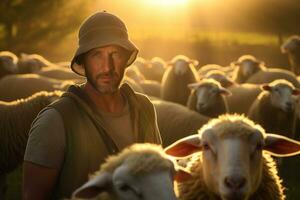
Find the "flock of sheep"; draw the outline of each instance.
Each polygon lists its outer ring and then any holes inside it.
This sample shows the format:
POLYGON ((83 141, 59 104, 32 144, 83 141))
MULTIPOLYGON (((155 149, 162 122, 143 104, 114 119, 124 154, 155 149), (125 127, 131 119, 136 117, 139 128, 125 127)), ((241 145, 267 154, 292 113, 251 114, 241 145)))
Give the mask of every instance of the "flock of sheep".
MULTIPOLYGON (((148 95, 155 107, 164 148, 149 144, 137 144, 127 148, 119 154, 109 157, 96 174, 88 182, 73 193, 72 199, 92 198, 126 200, 172 199, 193 200, 207 199, 244 200, 258 200, 262 199, 279 200, 285 199, 285 179, 281 180, 280 171, 284 164, 284 159, 275 160, 270 156, 285 157, 297 154, 300 150, 300 143, 295 140, 300 140, 300 78, 296 77, 300 74, 300 36, 293 36, 281 47, 282 52, 287 54, 290 60, 291 70, 286 70, 269 67, 252 55, 243 55, 228 66, 212 64, 199 67, 198 62, 183 55, 176 55, 169 63, 158 57, 148 60, 139 57, 125 72, 123 82, 129 84, 135 91, 148 95)), ((58 98, 71 84, 85 82, 84 78, 75 74, 68 67, 69 63, 53 63, 36 54, 30 55, 22 54, 19 58, 11 52, 4 51, 0 53, 0 107, 1 111, 0 152, 0 199, 4 199, 7 188, 6 175, 21 166, 31 123, 39 111, 58 98)))

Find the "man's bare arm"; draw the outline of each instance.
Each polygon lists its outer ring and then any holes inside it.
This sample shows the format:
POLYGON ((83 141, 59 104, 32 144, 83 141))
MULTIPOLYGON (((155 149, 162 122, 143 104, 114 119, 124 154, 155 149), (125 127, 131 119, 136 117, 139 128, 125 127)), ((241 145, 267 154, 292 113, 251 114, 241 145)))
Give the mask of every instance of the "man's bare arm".
POLYGON ((25 161, 24 160, 23 169, 23 190, 22 192, 23 200, 43 200, 50 199, 59 174, 59 170, 57 169, 50 168, 35 164, 31 162, 25 161))

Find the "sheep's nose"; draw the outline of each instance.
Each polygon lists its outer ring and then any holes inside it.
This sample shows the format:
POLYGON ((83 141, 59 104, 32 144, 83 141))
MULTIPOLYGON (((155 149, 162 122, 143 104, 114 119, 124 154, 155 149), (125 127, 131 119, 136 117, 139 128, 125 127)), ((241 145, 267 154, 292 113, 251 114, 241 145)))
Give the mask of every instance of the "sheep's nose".
POLYGON ((292 110, 293 104, 292 106, 292 102, 287 102, 286 105, 287 110, 290 110, 288 111, 292 110))
POLYGON ((236 191, 239 190, 245 186, 246 182, 246 178, 245 178, 241 176, 228 176, 224 178, 224 183, 225 185, 228 189, 236 191))
POLYGON ((201 109, 205 108, 205 103, 198 103, 197 106, 199 110, 203 110, 201 109))

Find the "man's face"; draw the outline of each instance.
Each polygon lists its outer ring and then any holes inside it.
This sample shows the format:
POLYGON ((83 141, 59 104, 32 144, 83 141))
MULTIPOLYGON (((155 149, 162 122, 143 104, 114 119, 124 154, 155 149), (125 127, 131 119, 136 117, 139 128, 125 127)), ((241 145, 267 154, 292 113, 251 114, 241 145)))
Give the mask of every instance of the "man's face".
POLYGON ((87 81, 100 93, 106 94, 110 94, 116 92, 123 77, 125 68, 130 54, 123 48, 119 46, 115 45, 108 45, 110 46, 101 47, 90 50, 84 57, 84 65, 87 81))

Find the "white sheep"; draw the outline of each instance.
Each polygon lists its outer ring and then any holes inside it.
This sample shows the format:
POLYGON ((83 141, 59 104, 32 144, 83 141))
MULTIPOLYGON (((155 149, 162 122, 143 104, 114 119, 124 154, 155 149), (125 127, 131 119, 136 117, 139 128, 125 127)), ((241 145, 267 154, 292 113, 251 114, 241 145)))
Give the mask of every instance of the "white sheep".
POLYGON ((159 57, 154 57, 150 60, 151 72, 150 77, 147 79, 154 80, 160 82, 162 81, 162 78, 167 66, 166 62, 161 58, 159 57))
POLYGON ((28 137, 29 130, 32 122, 39 112, 45 107, 57 99, 61 96, 62 92, 57 91, 51 92, 47 92, 43 91, 35 94, 25 99, 20 99, 10 102, 0 101, 0 110, 1 116, 0 125, 1 129, 0 134, 0 174, 4 174, 9 172, 13 170, 21 164, 23 160, 24 154, 25 149, 28 137))
POLYGON ((300 144, 299 142, 280 135, 265 133, 264 128, 243 116, 237 115, 224 115, 212 120, 201 128, 198 133, 182 139, 165 149, 167 154, 178 157, 183 157, 192 155, 191 160, 188 164, 187 170, 192 174, 192 178, 188 180, 176 183, 180 200, 209 200, 222 199, 227 200, 231 199, 246 200, 285 200, 284 188, 280 179, 277 173, 276 164, 270 155, 281 157, 285 157, 295 155, 300 153, 300 144))
MULTIPOLYGON (((0 134, 0 199, 4 199, 6 191, 6 180, 10 186, 10 178, 5 178, 8 174, 18 168, 21 164, 23 162, 24 154, 28 138, 28 134, 30 129, 31 124, 39 112, 49 104, 56 100, 61 96, 61 92, 56 91, 54 92, 40 92, 35 94, 28 98, 24 99, 19 99, 15 101, 9 102, 0 101, 0 113, 1 117, 0 124, 1 129, 0 134)), ((21 194, 21 188, 19 188, 15 185, 11 185, 16 188, 14 188, 14 193, 21 194)), ((21 181, 14 178, 14 183, 18 182, 19 185, 21 181)), ((19 168, 16 173, 17 175, 19 172, 19 168)))
POLYGON ((199 78, 196 70, 194 66, 196 61, 192 60, 185 56, 181 55, 176 55, 172 60, 169 64, 170 64, 170 67, 168 67, 164 74, 162 79, 161 98, 164 100, 170 101, 184 105, 186 105, 188 97, 190 93, 190 92, 187 86, 188 84, 198 82, 199 78))
POLYGON ((253 103, 249 110, 248 114, 249 118, 263 126, 266 131, 275 133, 280 134, 286 134, 286 136, 293 138, 293 123, 295 115, 294 100, 292 95, 300 95, 300 90, 295 88, 291 83, 285 80, 280 79, 272 82, 269 84, 265 84, 261 87, 263 91, 258 95, 256 99, 253 103))
POLYGON ((207 123, 210 118, 206 116, 200 114, 194 111, 189 109, 185 106, 176 103, 160 100, 151 100, 155 108, 157 115, 157 121, 161 136, 163 145, 165 147, 171 144, 179 139, 184 137, 188 135, 193 132, 197 131, 201 126, 207 123))
POLYGON ((283 53, 288 55, 288 56, 291 67, 291 71, 295 73, 297 76, 300 75, 300 36, 298 35, 293 35, 295 36, 291 36, 281 47, 282 54, 283 53))
POLYGON ((35 74, 17 74, 15 75, 8 75, 1 79, 0 80, 0 100, 7 101, 11 101, 22 98, 26 98, 34 94, 35 93, 42 91, 46 91, 51 92, 51 91, 60 90, 64 91, 71 85, 75 83, 72 81, 63 81, 49 78, 45 77, 35 74))
POLYGON ((46 59, 42 56, 37 54, 31 54, 21 53, 20 60, 19 58, 18 63, 19 73, 31 73, 36 72, 43 68, 44 67, 57 66, 46 59))
POLYGON ((173 188, 173 178, 175 175, 175 165, 170 159, 170 157, 166 155, 160 146, 152 144, 135 144, 125 149, 119 154, 108 157, 105 162, 101 165, 100 170, 90 177, 90 180, 74 192, 71 199, 77 199, 92 198, 98 199, 121 200, 177 200, 173 188))
POLYGON ((235 82, 228 77, 225 73, 225 72, 218 70, 211 70, 205 74, 206 75, 200 78, 204 79, 203 78, 209 79, 213 79, 217 81, 221 84, 222 87, 227 88, 228 88, 236 84, 235 82))
POLYGON ((230 91, 222 87, 220 83, 212 79, 204 79, 197 83, 194 83, 188 85, 188 86, 191 90, 191 92, 188 98, 187 107, 203 115, 210 117, 217 117, 217 116, 228 112, 228 108, 227 101, 225 97, 226 96, 231 95, 230 91))
POLYGON ((236 66, 233 68, 235 68, 233 76, 233 80, 238 83, 244 83, 253 75, 259 71, 261 71, 265 69, 264 63, 253 56, 251 55, 244 55, 240 57, 239 58, 238 60, 231 63, 232 66, 236 66))

